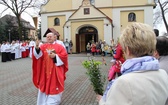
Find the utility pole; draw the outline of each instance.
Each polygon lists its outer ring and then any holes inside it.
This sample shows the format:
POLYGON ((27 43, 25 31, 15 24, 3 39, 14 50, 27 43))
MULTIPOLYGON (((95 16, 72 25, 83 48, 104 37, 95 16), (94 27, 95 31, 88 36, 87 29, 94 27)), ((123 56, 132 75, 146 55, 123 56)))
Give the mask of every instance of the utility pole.
POLYGON ((8 29, 9 33, 9 44, 11 42, 10 33, 10 31, 12 30, 8 29))

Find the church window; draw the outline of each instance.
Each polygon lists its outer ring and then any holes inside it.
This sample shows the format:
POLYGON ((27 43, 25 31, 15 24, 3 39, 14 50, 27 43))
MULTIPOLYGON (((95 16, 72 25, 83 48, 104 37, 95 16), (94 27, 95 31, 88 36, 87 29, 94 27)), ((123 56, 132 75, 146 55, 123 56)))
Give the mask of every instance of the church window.
POLYGON ((136 14, 132 12, 128 14, 128 22, 135 22, 136 20, 136 14))
POLYGON ((60 19, 59 18, 55 18, 54 20, 54 24, 55 26, 59 26, 60 24, 60 19))
POLYGON ((90 8, 84 8, 84 14, 90 14, 90 8))

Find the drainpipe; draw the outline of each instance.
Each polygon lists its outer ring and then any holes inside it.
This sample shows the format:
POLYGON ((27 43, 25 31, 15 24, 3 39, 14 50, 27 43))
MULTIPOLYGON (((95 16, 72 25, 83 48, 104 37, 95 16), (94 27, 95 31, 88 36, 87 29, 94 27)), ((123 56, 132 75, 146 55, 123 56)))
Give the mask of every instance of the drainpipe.
POLYGON ((114 27, 111 21, 111 25, 112 35, 112 40, 113 38, 113 29, 114 27))
MULTIPOLYGON (((63 26, 63 38, 62 36, 64 42, 64 35, 65 37, 64 33, 65 34, 64 30, 65 32, 64 27, 66 26, 63 26)), ((60 38, 60 40, 61 40, 61 39, 60 38)))

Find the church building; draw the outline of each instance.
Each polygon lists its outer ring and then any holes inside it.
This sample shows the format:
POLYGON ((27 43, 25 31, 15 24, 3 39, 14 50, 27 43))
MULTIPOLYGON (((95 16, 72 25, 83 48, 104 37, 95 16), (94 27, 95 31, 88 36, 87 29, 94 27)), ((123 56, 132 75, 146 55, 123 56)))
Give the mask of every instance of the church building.
POLYGON ((85 52, 87 43, 92 40, 97 43, 100 40, 104 41, 105 40, 107 44, 110 44, 110 40, 112 39, 117 40, 117 39, 120 35, 122 31, 127 25, 132 23, 133 22, 140 22, 148 24, 153 27, 153 8, 155 4, 154 0, 49 0, 46 4, 42 6, 40 12, 41 16, 41 20, 42 40, 45 41, 45 37, 43 37, 46 32, 47 28, 52 28, 56 30, 60 34, 59 39, 65 41, 65 39, 72 40, 73 44, 73 49, 71 50, 75 53, 85 52))

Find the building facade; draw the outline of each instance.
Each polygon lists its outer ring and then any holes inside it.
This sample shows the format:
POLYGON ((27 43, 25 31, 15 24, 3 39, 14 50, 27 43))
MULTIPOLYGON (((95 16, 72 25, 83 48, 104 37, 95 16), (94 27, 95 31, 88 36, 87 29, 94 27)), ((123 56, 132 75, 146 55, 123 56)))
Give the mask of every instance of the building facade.
POLYGON ((133 22, 140 22, 148 24, 152 26, 153 26, 153 6, 155 5, 154 0, 49 0, 46 4, 41 7, 41 11, 40 12, 41 16, 41 20, 42 40, 45 41, 45 37, 43 37, 43 36, 48 28, 53 28, 57 31, 58 31, 60 35, 60 39, 64 40, 65 42, 65 39, 72 40, 73 44, 73 52, 78 53, 82 52, 86 50, 86 45, 90 40, 94 40, 96 42, 100 40, 105 40, 109 45, 111 39, 117 40, 117 39, 120 35, 122 31, 127 25, 132 23, 133 22))

